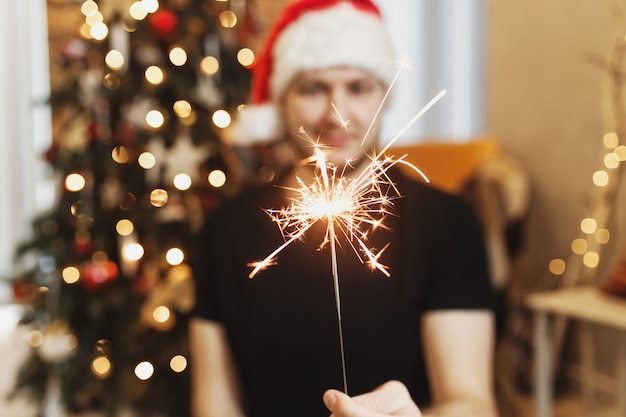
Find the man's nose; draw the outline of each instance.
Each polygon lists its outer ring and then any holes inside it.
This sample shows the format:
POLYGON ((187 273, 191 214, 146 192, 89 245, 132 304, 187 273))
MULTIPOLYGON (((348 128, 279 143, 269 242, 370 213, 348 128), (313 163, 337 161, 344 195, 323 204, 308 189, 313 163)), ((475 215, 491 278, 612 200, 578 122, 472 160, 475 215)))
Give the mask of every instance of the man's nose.
POLYGON ((327 119, 329 123, 333 123, 341 126, 345 126, 349 120, 350 114, 350 109, 349 102, 347 98, 346 94, 340 91, 333 91, 329 96, 329 102, 327 110, 327 119))

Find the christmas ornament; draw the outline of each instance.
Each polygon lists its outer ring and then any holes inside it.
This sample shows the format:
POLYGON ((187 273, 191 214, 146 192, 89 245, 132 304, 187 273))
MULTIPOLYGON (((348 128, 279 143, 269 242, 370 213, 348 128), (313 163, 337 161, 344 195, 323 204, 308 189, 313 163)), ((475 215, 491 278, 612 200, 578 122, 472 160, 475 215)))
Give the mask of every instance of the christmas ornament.
POLYGON ((99 261, 86 263, 83 267, 82 275, 82 279, 81 281, 86 290, 91 291, 97 291, 111 284, 118 276, 118 268, 116 264, 109 260, 104 261, 99 261))
POLYGON ((178 28, 178 16, 172 11, 162 7, 150 16, 149 21, 152 31, 157 38, 164 40, 171 40, 178 28))
MULTIPOLYGON (((210 152, 208 148, 204 146, 195 146, 188 132, 181 132, 178 136, 173 146, 166 151, 162 159, 163 169, 163 182, 170 185, 177 174, 187 174, 193 182, 198 181, 200 172, 200 165, 210 156, 210 152)), ((156 163, 159 164, 159 159, 156 163)))

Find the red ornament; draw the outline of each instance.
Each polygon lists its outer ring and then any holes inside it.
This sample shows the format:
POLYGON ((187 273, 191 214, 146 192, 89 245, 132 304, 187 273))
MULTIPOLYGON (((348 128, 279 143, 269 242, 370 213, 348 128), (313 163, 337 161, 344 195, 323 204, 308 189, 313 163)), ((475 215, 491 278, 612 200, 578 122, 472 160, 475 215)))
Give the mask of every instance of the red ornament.
POLYGON ((178 26, 178 16, 172 11, 164 8, 160 8, 155 13, 151 14, 149 22, 154 35, 158 38, 164 40, 168 40, 172 38, 176 31, 178 26))
POLYGON ((95 291, 99 290, 115 281, 118 276, 119 270, 116 264, 112 260, 99 263, 93 263, 91 262, 84 265, 83 269, 81 282, 88 291, 95 291))

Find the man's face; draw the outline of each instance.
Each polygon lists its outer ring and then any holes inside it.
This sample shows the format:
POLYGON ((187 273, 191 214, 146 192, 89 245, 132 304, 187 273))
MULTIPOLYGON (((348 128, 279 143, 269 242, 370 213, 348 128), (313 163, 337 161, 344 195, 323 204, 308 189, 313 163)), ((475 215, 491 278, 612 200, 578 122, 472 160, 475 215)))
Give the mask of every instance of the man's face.
POLYGON ((287 132, 291 141, 304 156, 310 156, 313 148, 311 143, 301 138, 300 127, 312 139, 321 145, 327 155, 327 160, 342 168, 348 161, 355 163, 374 147, 377 138, 379 127, 379 119, 375 120, 369 133, 365 136, 385 95, 386 90, 380 81, 367 71, 349 67, 338 67, 326 69, 303 72, 290 84, 281 103, 282 114, 285 119, 287 132))

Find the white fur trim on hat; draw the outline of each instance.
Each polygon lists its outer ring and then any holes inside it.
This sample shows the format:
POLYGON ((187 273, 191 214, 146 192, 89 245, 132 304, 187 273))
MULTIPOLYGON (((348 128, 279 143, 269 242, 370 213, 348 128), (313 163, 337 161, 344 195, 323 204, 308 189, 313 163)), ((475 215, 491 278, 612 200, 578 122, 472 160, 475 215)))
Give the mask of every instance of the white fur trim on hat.
POLYGON ((302 71, 343 66, 358 67, 369 71, 388 86, 395 75, 393 51, 386 31, 380 18, 374 14, 359 10, 348 3, 341 3, 333 7, 305 13, 284 29, 277 39, 272 53, 273 67, 270 82, 270 89, 273 100, 277 100, 295 76, 302 71))
POLYGON ((267 142, 279 138, 279 120, 277 110, 273 104, 267 103, 259 105, 248 105, 238 112, 236 123, 233 125, 232 134, 233 141, 236 145, 247 146, 261 142, 267 142))

